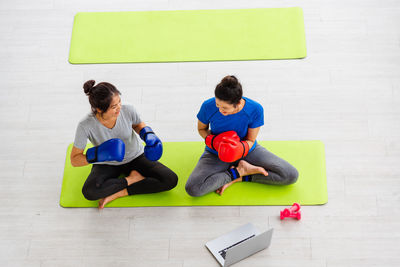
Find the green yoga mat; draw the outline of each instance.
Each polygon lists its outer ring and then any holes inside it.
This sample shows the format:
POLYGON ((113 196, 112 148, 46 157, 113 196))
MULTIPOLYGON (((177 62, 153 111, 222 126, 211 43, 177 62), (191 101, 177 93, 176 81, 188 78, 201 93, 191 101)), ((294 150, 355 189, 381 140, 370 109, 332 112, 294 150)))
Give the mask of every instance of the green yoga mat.
POLYGON ((69 62, 74 64, 97 63, 161 62, 202 61, 247 60, 282 59, 304 58, 306 54, 304 23, 302 9, 298 7, 290 8, 231 9, 225 10, 152 11, 128 12, 85 12, 77 13, 74 19, 69 58, 69 62))
MULTIPOLYGON (((204 142, 164 142, 164 151, 161 162, 177 173, 179 181, 177 187, 169 191, 151 194, 129 196, 115 200, 107 205, 107 207, 165 206, 186 206, 239 205, 291 205, 295 202, 305 205, 318 205, 327 203, 327 188, 325 166, 324 144, 319 141, 264 141, 259 143, 273 153, 285 159, 295 166, 299 172, 299 178, 295 184, 287 186, 278 186, 255 183, 237 183, 226 189, 222 196, 213 192, 201 197, 190 197, 185 190, 185 184, 188 177, 195 166, 204 149, 204 142)), ((72 167, 70 160, 72 145, 68 146, 60 201, 60 205, 64 207, 98 207, 97 201, 89 201, 85 199, 81 192, 82 187, 91 169, 91 165, 83 167, 72 167)))

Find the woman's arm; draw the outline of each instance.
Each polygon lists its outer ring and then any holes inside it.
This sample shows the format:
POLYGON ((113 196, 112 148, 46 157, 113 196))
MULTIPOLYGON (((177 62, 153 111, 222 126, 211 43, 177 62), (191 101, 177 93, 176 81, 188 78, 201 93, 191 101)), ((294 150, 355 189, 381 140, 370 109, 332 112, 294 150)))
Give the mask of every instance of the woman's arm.
POLYGON ((256 140, 258 134, 260 129, 260 127, 256 127, 258 128, 248 128, 248 132, 245 138, 244 139, 249 145, 250 149, 251 148, 256 140))
POLYGON ((140 131, 147 125, 143 122, 138 123, 140 124, 133 124, 132 127, 134 131, 138 134, 140 134, 140 131))
POLYGON ((75 167, 85 166, 89 164, 87 161, 86 157, 83 153, 84 150, 82 149, 76 148, 78 147, 73 146, 70 158, 72 166, 75 167))
POLYGON ((199 133, 201 137, 205 139, 207 135, 211 134, 211 131, 209 129, 209 125, 207 124, 202 123, 199 119, 198 122, 198 133, 199 133))

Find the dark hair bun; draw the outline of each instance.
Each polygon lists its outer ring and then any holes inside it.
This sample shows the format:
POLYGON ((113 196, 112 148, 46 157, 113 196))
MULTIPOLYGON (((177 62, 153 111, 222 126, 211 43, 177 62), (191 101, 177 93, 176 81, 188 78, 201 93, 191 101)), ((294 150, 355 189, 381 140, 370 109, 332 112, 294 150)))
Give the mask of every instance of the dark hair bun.
POLYGON ((84 90, 84 92, 86 95, 90 95, 92 89, 95 83, 95 80, 89 80, 85 82, 83 86, 84 90))
POLYGON ((238 81, 236 77, 232 75, 227 75, 229 76, 224 77, 221 82, 221 84, 225 87, 234 87, 238 85, 238 81))
POLYGON ((238 80, 235 76, 231 75, 227 75, 229 76, 225 76, 217 86, 214 92, 215 93, 215 97, 219 99, 227 102, 231 104, 235 105, 239 104, 243 94, 242 87, 238 80))

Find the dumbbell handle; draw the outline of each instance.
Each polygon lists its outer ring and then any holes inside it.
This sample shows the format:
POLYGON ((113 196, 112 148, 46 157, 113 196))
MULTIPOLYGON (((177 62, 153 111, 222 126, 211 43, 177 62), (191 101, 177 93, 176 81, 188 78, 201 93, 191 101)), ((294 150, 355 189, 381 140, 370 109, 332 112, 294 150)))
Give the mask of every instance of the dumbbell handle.
POLYGON ((289 209, 284 209, 286 210, 281 211, 280 218, 282 221, 285 218, 289 217, 293 218, 297 218, 295 219, 299 220, 301 219, 301 212, 299 211, 290 213, 289 209))
POLYGON ((289 208, 290 213, 296 212, 300 210, 300 205, 298 203, 294 203, 292 206, 292 207, 289 208))

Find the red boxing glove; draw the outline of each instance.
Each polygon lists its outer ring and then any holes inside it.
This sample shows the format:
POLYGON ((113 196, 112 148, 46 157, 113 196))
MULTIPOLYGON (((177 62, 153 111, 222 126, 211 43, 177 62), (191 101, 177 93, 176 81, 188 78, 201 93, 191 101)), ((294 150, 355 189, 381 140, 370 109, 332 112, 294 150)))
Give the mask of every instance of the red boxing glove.
POLYGON ((228 137, 223 137, 219 147, 218 154, 219 157, 221 161, 228 162, 234 162, 240 159, 246 157, 249 151, 249 146, 247 142, 238 140, 232 139, 228 137))
POLYGON ((230 138, 234 140, 240 141, 240 138, 235 131, 226 131, 228 132, 224 132, 218 135, 213 135, 211 134, 206 136, 205 141, 206 145, 210 148, 218 152, 220 144, 222 140, 222 138, 226 137, 230 138))

